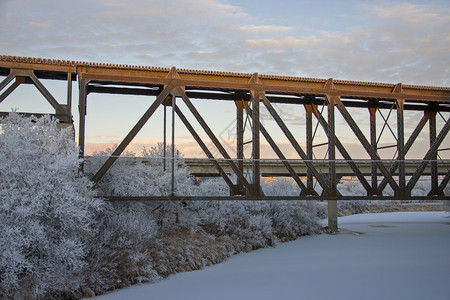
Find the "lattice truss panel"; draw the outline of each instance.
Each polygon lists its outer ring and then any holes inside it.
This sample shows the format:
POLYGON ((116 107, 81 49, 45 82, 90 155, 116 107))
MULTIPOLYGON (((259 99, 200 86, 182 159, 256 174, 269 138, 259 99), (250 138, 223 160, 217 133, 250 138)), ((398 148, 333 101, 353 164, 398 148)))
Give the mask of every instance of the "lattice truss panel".
MULTIPOLYGON (((170 193, 168 199, 393 199, 385 193, 391 189, 397 199, 450 199, 444 192, 450 179, 450 161, 445 159, 445 143, 450 126, 450 88, 309 78, 237 73, 146 67, 5 56, 0 56, 0 103, 22 84, 32 83, 55 110, 55 116, 63 122, 71 123, 72 81, 78 80, 79 94, 79 137, 80 155, 84 157, 87 103, 88 95, 96 93, 127 95, 144 95, 152 98, 151 104, 92 179, 96 183, 102 178, 158 109, 169 110, 172 114, 172 133, 175 121, 182 123, 203 152, 206 162, 197 158, 187 160, 197 176, 213 173, 223 178, 230 190, 230 196, 189 196, 170 193), (228 101, 235 111, 235 118, 227 121, 235 145, 223 141, 212 129, 210 119, 199 111, 199 105, 206 100, 228 101), (286 176, 292 178, 301 191, 298 196, 265 196, 261 188, 261 176, 286 176), (44 86, 41 79, 67 80, 67 101, 62 105, 44 86), (302 108, 302 139, 289 123, 289 117, 282 112, 290 107, 302 108), (344 176, 355 180, 362 186, 364 193, 357 196, 345 195, 338 185, 344 176), (419 137, 429 141, 421 159, 412 159, 407 155, 416 145, 419 137), (412 196, 413 189, 421 178, 428 178, 431 188, 426 196, 412 196), (273 133, 275 126, 296 156, 288 158, 279 142, 279 137, 273 133), (268 144, 276 159, 267 160, 261 156, 261 143, 268 144), (353 148, 356 144, 359 150, 357 155, 353 148), (250 154, 245 157, 245 147, 250 154)), ((145 196, 132 198, 136 200, 156 200, 162 197, 145 196)), ((110 197, 111 200, 125 200, 119 197, 110 197)), ((176 142, 172 136, 172 146, 176 142)))

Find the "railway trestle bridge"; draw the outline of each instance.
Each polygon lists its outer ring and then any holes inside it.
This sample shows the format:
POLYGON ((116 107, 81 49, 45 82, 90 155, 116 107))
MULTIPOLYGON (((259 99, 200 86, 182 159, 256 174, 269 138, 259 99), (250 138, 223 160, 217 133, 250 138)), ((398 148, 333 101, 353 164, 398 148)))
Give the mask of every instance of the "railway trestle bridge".
MULTIPOLYGON (((328 200, 330 229, 337 229, 336 201, 340 199, 393 199, 384 194, 387 185, 394 191, 395 199, 411 199, 450 200, 444 192, 450 180, 450 161, 440 159, 440 151, 450 150, 440 148, 444 142, 450 129, 450 87, 439 87, 338 80, 223 72, 108 64, 11 56, 1 55, 0 63, 0 103, 22 84, 33 84, 55 110, 53 116, 59 119, 61 124, 72 125, 72 83, 78 80, 78 140, 81 158, 85 155, 85 143, 87 100, 89 94, 96 93, 149 96, 155 99, 92 179, 98 183, 159 107, 172 112, 172 147, 175 146, 174 123, 176 118, 182 122, 207 157, 207 166, 201 161, 191 160, 191 167, 196 168, 195 175, 212 174, 222 177, 229 187, 230 196, 192 196, 169 194, 166 198, 172 200, 274 200, 281 199, 304 200, 328 200), (236 120, 235 155, 231 155, 193 103, 192 99, 228 101, 234 103, 236 120), (261 175, 291 176, 302 192, 297 196, 265 196, 261 188, 261 175), (303 105, 305 117, 305 141, 296 140, 286 121, 273 104, 303 105), (265 109, 295 151, 297 158, 288 159, 274 138, 273 133, 261 123, 261 106, 265 109), (337 134, 343 124, 335 122, 338 114, 368 157, 363 161, 353 159, 347 145, 337 134), (356 178, 365 190, 365 195, 353 196, 342 195, 338 188, 339 178, 344 175, 356 178), (428 123, 428 148, 420 160, 408 159, 407 153, 417 141, 420 134, 428 123), (67 101, 61 103, 48 90, 43 83, 43 79, 67 81, 67 101), (327 147, 326 160, 317 161, 314 156, 314 134, 318 127, 322 127, 328 140, 320 145, 327 147), (252 156, 250 160, 244 158, 244 115, 251 119, 251 138, 252 156), (430 188, 427 194, 422 196, 412 196, 411 192, 420 178, 426 175, 430 180, 430 188), (266 141, 278 158, 273 165, 261 158, 261 136, 266 141), (368 116, 370 131, 367 137, 349 108, 354 108, 368 116), (207 141, 202 139, 176 101, 181 101, 208 137, 207 141), (405 136, 405 122, 408 112, 423 112, 422 117, 407 126, 414 129, 409 136, 405 136), (396 144, 381 147, 384 129, 391 131, 396 144), (380 155, 381 150, 387 147, 395 148, 395 158, 387 159, 380 155), (395 119, 395 129, 391 129, 389 118, 392 114, 395 119), (377 132, 377 121, 383 124, 381 132, 377 132), (214 147, 213 152, 207 144, 212 143, 214 147)), ((161 197, 147 196, 143 197, 110 197, 110 200, 160 200, 161 197)), ((166 142, 166 124, 164 124, 164 145, 166 142)), ((172 178, 174 173, 174 160, 172 156, 172 178)))

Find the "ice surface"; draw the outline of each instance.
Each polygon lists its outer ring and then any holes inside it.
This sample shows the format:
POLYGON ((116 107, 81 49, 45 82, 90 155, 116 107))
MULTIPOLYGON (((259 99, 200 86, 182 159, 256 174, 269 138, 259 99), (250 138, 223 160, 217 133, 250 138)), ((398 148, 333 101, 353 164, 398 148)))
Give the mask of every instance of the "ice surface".
POLYGON ((116 291, 96 298, 99 299, 271 299, 450 299, 450 218, 447 212, 403 212, 399 213, 368 214, 356 215, 339 218, 340 233, 333 235, 320 235, 304 237, 292 242, 281 244, 274 248, 269 248, 234 256, 221 264, 209 267, 204 270, 178 274, 157 283, 139 285, 116 291))

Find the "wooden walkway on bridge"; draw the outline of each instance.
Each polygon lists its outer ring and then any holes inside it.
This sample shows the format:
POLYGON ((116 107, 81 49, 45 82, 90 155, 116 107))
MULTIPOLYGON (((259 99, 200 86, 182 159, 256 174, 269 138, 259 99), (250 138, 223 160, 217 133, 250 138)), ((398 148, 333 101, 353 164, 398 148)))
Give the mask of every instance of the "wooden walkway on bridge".
MULTIPOLYGON (((279 159, 278 168, 281 164, 303 192, 296 199, 335 199, 330 202, 330 228, 337 221, 335 200, 343 198, 337 187, 341 166, 335 158, 339 152, 347 164, 345 172, 357 178, 367 192, 358 199, 382 199, 384 190, 389 184, 398 199, 411 198, 412 189, 424 174, 429 174, 430 188, 427 199, 450 199, 444 192, 450 180, 450 171, 446 164, 438 163, 440 147, 446 139, 450 126, 450 88, 426 86, 353 81, 285 76, 193 70, 71 61, 0 55, 0 76, 4 77, 0 82, 0 103, 22 84, 33 84, 55 110, 54 116, 60 119, 62 123, 72 123, 72 82, 77 80, 79 92, 78 105, 79 109, 78 140, 81 152, 79 156, 84 157, 87 105, 88 94, 101 93, 127 95, 139 95, 153 97, 153 102, 92 179, 98 183, 158 108, 167 109, 187 128, 216 170, 228 185, 235 199, 265 199, 259 184, 265 167, 261 163, 261 138, 265 139, 279 159), (232 158, 193 103, 192 99, 229 101, 236 111, 236 156, 232 158), (260 122, 260 109, 262 105, 268 112, 306 167, 299 173, 306 176, 306 182, 302 182, 296 165, 289 162, 273 137, 273 133, 260 122), (274 107, 276 103, 304 106, 306 141, 297 141, 284 119, 274 107), (349 128, 370 159, 370 165, 361 165, 349 155, 348 145, 337 136, 341 126, 349 128), (314 155, 314 136, 313 119, 327 135, 327 165, 325 171, 312 162, 314 155), (395 137, 396 158, 393 164, 387 164, 380 153, 383 136, 377 129, 377 124, 383 124, 383 129, 388 128, 395 137), (244 175, 244 114, 251 119, 252 151, 251 181, 244 175), (427 124, 429 147, 421 162, 411 165, 408 161, 408 153, 427 124), (67 99, 63 102, 50 93, 43 83, 45 79, 67 81, 67 99), (370 124, 370 132, 367 137, 348 108, 357 108, 361 114, 366 114, 370 124), (189 113, 200 126, 216 149, 212 152, 184 114, 189 113), (410 111, 423 111, 423 116, 413 124, 406 125, 414 130, 409 136, 405 136, 405 121, 410 111), (188 109, 184 113, 177 104, 181 100, 188 109), (314 188, 313 181, 317 183, 324 192, 319 194, 314 188), (237 178, 235 185, 229 176, 230 169, 237 178), (346 124, 337 123, 335 118, 339 114, 346 124), (222 163, 216 159, 225 159, 226 165, 222 163), (438 126, 437 118, 444 125, 438 126), (392 113, 394 120, 388 120, 392 113), (392 121, 396 126, 391 128, 392 121)), ((172 194, 167 199, 180 199, 185 196, 172 194)), ((171 146, 175 146, 173 122, 171 146)), ((164 136, 167 127, 164 122, 164 136)))

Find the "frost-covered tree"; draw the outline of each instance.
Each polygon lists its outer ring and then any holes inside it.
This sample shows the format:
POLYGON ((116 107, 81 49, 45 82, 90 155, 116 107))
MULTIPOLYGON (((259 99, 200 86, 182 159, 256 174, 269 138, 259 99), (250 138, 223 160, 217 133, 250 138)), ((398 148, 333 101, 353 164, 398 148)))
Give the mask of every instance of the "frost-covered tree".
POLYGON ((0 298, 44 298, 65 292, 69 293, 79 288, 83 281, 82 277, 86 264, 84 260, 91 235, 94 216, 101 208, 103 202, 94 198, 89 181, 78 173, 78 150, 69 131, 58 129, 56 121, 47 116, 42 118, 24 117, 12 112, 8 117, 0 119, 0 298))

